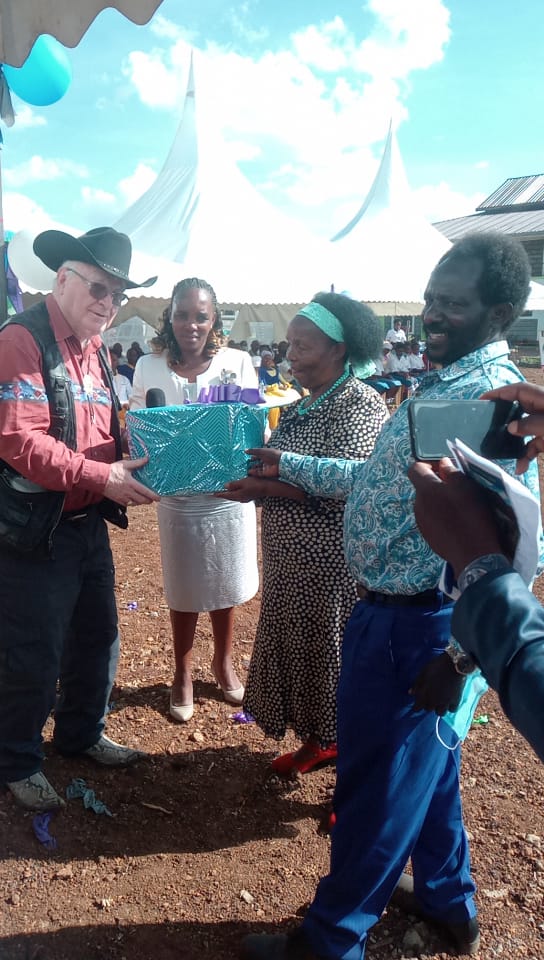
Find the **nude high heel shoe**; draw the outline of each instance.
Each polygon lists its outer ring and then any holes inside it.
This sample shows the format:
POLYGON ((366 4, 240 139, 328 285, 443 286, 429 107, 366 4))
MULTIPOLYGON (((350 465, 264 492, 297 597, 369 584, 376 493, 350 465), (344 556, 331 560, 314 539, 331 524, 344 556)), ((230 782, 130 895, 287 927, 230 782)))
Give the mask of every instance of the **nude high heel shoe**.
POLYGON ((242 705, 245 691, 245 687, 242 685, 236 688, 225 688, 219 681, 215 668, 212 663, 212 671, 216 681, 222 692, 224 699, 229 703, 237 706, 242 705))
POLYGON ((177 722, 188 722, 193 717, 194 711, 194 705, 192 700, 187 704, 180 704, 174 702, 172 690, 170 692, 169 713, 177 722))

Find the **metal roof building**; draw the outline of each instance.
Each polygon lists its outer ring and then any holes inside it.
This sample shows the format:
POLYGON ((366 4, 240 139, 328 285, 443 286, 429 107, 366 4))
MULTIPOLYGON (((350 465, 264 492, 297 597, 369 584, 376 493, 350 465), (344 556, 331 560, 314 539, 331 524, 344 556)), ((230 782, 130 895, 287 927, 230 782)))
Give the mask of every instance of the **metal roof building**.
MULTIPOLYGON (((467 216, 438 222, 433 225, 452 242, 472 232, 496 231, 518 238, 525 248, 530 259, 532 279, 542 280, 544 276, 544 173, 507 179, 477 207, 475 213, 467 216)), ((536 342, 537 332, 537 320, 533 312, 528 311, 512 326, 509 338, 516 342, 536 342)))
POLYGON ((544 173, 508 179, 477 207, 474 214, 458 218, 438 222, 433 225, 450 240, 454 241, 471 232, 496 231, 516 237, 522 242, 527 251, 531 264, 531 274, 534 279, 542 279, 544 275, 544 173))
POLYGON ((517 208, 516 209, 530 208, 539 204, 544 206, 544 174, 538 174, 508 179, 476 209, 485 211, 517 208))
POLYGON ((481 206, 475 214, 453 219, 437 222, 433 225, 453 242, 468 233, 477 231, 496 230, 500 232, 513 235, 521 239, 544 235, 544 206, 538 210, 493 213, 483 212, 481 206))

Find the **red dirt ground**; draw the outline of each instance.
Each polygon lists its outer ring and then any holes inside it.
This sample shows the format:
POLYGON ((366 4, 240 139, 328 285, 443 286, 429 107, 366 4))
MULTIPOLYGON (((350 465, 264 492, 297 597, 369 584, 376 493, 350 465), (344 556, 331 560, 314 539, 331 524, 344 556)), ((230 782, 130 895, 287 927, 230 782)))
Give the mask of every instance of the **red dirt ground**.
MULTIPOLYGON (((195 719, 180 726, 168 718, 168 687, 171 677, 170 625, 162 591, 156 519, 153 508, 131 510, 129 531, 111 533, 117 568, 117 594, 124 641, 108 732, 116 739, 150 752, 149 759, 126 771, 109 772, 84 761, 62 760, 47 746, 46 772, 56 789, 63 790, 74 777, 82 777, 114 814, 111 818, 84 810, 81 801, 72 800, 50 825, 59 845, 50 853, 33 837, 32 816, 17 808, 8 793, 0 794, 0 960, 148 960, 153 956, 165 960, 232 960, 243 934, 287 928, 297 923, 328 863, 329 840, 320 827, 334 783, 334 767, 284 783, 271 776, 269 761, 280 748, 253 725, 236 725, 230 718, 233 709, 221 700, 211 674, 212 641, 207 618, 202 616, 195 647, 195 719)), ((462 787, 482 928, 481 960, 541 960, 544 956, 544 855, 543 766, 505 719, 494 694, 487 694, 478 712, 488 715, 488 724, 474 725, 464 748, 462 787)), ((446 957, 447 945, 432 930, 390 907, 372 933, 367 956, 371 960, 418 956, 433 960, 446 957)), ((250 657, 259 602, 257 597, 238 611, 235 661, 243 677, 250 657)), ((290 749, 295 742, 289 737, 280 749, 290 749)), ((535 590, 544 599, 542 581, 535 590)))

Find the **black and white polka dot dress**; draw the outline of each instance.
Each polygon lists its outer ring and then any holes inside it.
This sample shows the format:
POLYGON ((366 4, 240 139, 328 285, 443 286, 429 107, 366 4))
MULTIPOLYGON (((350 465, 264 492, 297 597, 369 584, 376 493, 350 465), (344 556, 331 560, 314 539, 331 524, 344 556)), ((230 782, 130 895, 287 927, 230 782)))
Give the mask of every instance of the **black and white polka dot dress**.
MULTIPOLYGON (((344 562, 342 541, 344 502, 309 496, 303 502, 268 497, 263 502, 261 523, 263 567, 263 588, 261 609, 246 688, 244 709, 253 715, 267 735, 280 739, 290 726, 303 741, 314 737, 323 747, 336 742, 336 690, 339 674, 341 641, 345 624, 357 599, 355 585, 344 562)), ((342 389, 302 416, 298 412, 299 403, 284 408, 278 428, 272 434, 269 445, 287 451, 314 456, 364 459, 371 453, 377 436, 388 415, 384 402, 375 390, 351 377, 342 389)))

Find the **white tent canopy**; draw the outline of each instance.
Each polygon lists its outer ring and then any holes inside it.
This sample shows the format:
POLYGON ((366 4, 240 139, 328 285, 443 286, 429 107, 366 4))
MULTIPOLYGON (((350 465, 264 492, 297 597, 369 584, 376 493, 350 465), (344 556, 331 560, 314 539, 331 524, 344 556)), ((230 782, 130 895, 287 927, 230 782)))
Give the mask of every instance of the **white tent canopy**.
POLYGON ((0 0, 0 62, 19 68, 26 59, 37 37, 42 34, 51 34, 67 47, 75 47, 97 15, 106 7, 116 8, 128 19, 140 25, 146 23, 152 16, 160 4, 161 0, 0 0))
POLYGON ((396 313, 400 303, 421 303, 425 287, 431 272, 440 257, 452 244, 426 220, 415 204, 406 176, 396 137, 391 124, 379 169, 364 202, 356 215, 332 240, 335 250, 335 289, 348 290, 352 296, 367 302, 391 302, 396 305, 396 313))
POLYGON ((149 340, 156 335, 157 331, 155 327, 149 324, 138 316, 131 316, 119 324, 108 329, 103 336, 103 340, 109 348, 115 343, 120 342, 123 348, 125 355, 127 350, 131 346, 133 342, 137 342, 145 353, 151 352, 148 344, 149 340))
MULTIPOLYGON (((434 266, 452 244, 421 215, 409 187, 396 138, 390 125, 377 175, 357 214, 329 242, 316 237, 298 223, 274 208, 252 187, 208 125, 200 123, 191 61, 180 123, 167 158, 152 187, 122 215, 114 226, 130 235, 133 245, 131 275, 138 278, 158 275, 158 282, 148 290, 131 292, 129 304, 119 313, 119 322, 136 313, 156 326, 176 283, 186 276, 200 276, 213 284, 220 304, 228 305, 236 315, 235 336, 246 336, 256 322, 273 322, 277 337, 284 336, 286 324, 297 304, 307 302, 317 290, 336 289, 371 304, 379 315, 413 315, 420 312, 424 289, 434 266), (271 307, 278 307, 281 314, 272 318, 271 307)), ((22 231, 11 241, 8 258, 24 289, 49 290, 52 276, 33 254, 31 232, 22 231)), ((527 309, 544 309, 544 288, 534 283, 527 309)), ((63 229, 76 235, 81 232, 52 223, 40 226, 63 229)))
MULTIPOLYGON (((179 127, 163 167, 151 187, 113 224, 131 237, 134 252, 130 275, 137 277, 159 276, 158 282, 143 293, 135 292, 120 318, 137 312, 150 321, 150 310, 142 306, 150 298, 169 299, 175 284, 185 276, 198 276, 213 284, 220 303, 267 305, 307 303, 317 290, 345 290, 358 299, 377 303, 378 312, 388 314, 416 313, 431 269, 450 242, 427 223, 413 204, 395 137, 390 129, 377 176, 360 211, 332 242, 317 237, 268 203, 249 183, 213 131, 213 124, 201 122, 191 60, 179 127)), ((23 271, 12 265, 23 284, 38 290, 34 275, 42 277, 44 266, 32 261, 31 238, 27 236, 22 252, 23 271), (32 265, 31 276, 25 272, 32 265)), ((150 303, 154 323, 162 310, 150 303)))
POLYGON ((159 282, 150 292, 156 295, 170 295, 173 281, 187 276, 203 277, 215 287, 219 300, 250 303, 305 302, 319 289, 329 289, 334 279, 331 272, 332 250, 328 241, 314 236, 301 225, 274 208, 251 186, 209 124, 204 123, 199 112, 191 63, 180 125, 164 166, 149 190, 132 205, 113 226, 130 235, 135 251, 135 272, 149 275, 159 272, 159 282), (163 258, 146 261, 144 255, 163 258))
POLYGON ((525 309, 532 311, 544 311, 544 285, 535 281, 531 281, 531 289, 525 309))

